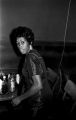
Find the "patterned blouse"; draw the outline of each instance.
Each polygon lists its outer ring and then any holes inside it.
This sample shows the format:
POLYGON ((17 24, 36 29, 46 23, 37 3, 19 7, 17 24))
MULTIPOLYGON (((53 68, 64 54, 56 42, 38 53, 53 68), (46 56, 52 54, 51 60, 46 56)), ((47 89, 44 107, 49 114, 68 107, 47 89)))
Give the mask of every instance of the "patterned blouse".
POLYGON ((47 80, 47 76, 46 72, 47 74, 45 64, 43 59, 39 53, 34 49, 30 51, 24 58, 24 60, 22 64, 22 74, 24 77, 24 87, 25 85, 24 90, 25 88, 24 92, 31 88, 31 87, 33 84, 32 76, 36 75, 40 75, 41 76, 41 80, 43 88, 42 90, 41 90, 37 93, 31 97, 30 98, 29 100, 31 101, 35 101, 34 102, 40 99, 47 100, 47 98, 51 97, 52 93, 48 83, 47 80))

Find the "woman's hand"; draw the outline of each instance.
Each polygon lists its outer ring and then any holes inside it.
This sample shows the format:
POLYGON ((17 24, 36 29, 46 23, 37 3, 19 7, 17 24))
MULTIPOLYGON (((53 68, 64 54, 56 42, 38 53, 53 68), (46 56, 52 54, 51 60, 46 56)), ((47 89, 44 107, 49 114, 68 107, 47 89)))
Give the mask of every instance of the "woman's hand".
POLYGON ((13 106, 16 106, 20 104, 21 102, 20 98, 19 97, 15 97, 17 98, 12 99, 12 102, 13 106))

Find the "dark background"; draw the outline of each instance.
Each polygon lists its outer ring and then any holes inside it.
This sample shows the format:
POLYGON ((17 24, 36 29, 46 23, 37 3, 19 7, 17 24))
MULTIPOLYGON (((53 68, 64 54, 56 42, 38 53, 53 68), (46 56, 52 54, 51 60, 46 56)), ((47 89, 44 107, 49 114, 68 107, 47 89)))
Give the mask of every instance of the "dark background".
MULTIPOLYGON (((13 50, 9 40, 9 35, 11 31, 14 27, 21 26, 26 26, 32 28, 33 31, 35 35, 36 45, 38 49, 41 53, 45 59, 47 66, 49 66, 53 68, 56 67, 58 67, 60 61, 61 55, 63 48, 64 42, 65 24, 66 26, 67 15, 69 3, 70 0, 1 0, 0 3, 0 69, 4 70, 5 69, 17 69, 17 67, 19 60, 13 50), (49 49, 48 47, 49 44, 49 49), (55 51, 52 51, 53 50, 55 51)), ((67 29, 65 41, 65 47, 69 45, 69 48, 70 52, 71 52, 73 48, 75 48, 76 38, 76 4, 75 0, 71 0, 70 9, 69 13, 70 13, 67 26, 67 29), (70 45, 71 46, 73 47, 70 48, 70 45)), ((70 54, 68 52, 67 56, 69 55, 72 55, 70 64, 67 66, 71 65, 73 59, 74 61, 73 55, 74 54, 76 50, 74 49, 73 54, 70 54)), ((68 56, 67 59, 64 59, 65 67, 70 59, 69 60, 68 56)), ((75 66, 74 64, 72 67, 75 66)), ((66 54, 66 51, 65 52, 66 54)))

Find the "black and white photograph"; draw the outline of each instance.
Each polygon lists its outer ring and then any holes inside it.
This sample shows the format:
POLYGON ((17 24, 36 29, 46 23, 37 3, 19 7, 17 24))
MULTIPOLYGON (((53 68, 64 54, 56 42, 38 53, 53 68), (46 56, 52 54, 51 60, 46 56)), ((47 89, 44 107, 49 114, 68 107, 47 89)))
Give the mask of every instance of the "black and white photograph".
POLYGON ((76 120, 76 1, 74 0, 0 0, 0 120, 7 119, 13 119, 36 120, 63 120, 67 119, 68 120, 76 120))

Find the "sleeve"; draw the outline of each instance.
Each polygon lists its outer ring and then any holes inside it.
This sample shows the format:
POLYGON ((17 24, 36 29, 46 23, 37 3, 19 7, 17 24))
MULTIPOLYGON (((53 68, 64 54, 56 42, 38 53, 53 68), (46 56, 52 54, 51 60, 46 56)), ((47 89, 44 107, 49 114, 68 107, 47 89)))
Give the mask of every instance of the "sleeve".
POLYGON ((41 64, 38 58, 34 56, 30 56, 28 60, 28 65, 27 63, 28 67, 28 70, 30 73, 29 72, 30 76, 38 75, 41 75, 42 69, 41 64))

